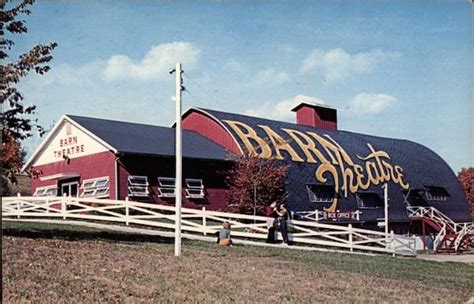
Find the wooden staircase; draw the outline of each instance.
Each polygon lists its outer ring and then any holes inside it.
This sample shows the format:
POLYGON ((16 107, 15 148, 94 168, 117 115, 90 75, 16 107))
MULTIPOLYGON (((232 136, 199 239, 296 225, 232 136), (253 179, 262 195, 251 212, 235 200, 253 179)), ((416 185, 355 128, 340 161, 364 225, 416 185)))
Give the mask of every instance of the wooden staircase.
POLYGON ((474 222, 457 223, 441 212, 433 207, 421 207, 416 206, 412 207, 407 207, 408 215, 412 221, 422 221, 423 229, 424 232, 427 225, 437 232, 437 233, 433 240, 433 250, 438 253, 444 252, 447 253, 455 253, 466 252, 472 248, 472 244, 474 232, 474 222))

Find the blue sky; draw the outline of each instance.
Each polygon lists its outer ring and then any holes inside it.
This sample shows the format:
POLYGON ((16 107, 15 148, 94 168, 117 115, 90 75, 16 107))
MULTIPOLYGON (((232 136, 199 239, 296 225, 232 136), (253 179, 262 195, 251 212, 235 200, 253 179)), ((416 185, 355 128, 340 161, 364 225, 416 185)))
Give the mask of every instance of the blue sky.
MULTIPOLYGON (((174 118, 174 78, 167 73, 176 61, 181 61, 187 76, 184 80, 189 93, 183 93, 184 108, 196 106, 291 121, 296 119, 289 109, 300 100, 326 103, 342 110, 339 115, 339 129, 381 136, 409 139, 427 146, 442 156, 454 170, 474 165, 472 71, 472 11, 470 3, 462 1, 327 1, 269 2, 231 1, 227 2, 165 1, 97 1, 55 2, 34 3, 31 16, 26 17, 29 33, 16 38, 15 54, 28 50, 36 43, 54 41, 60 44, 53 54, 52 69, 46 76, 30 76, 19 85, 27 102, 38 105, 38 118, 48 128, 65 113, 169 126, 174 118)), ((32 151, 42 140, 35 138, 26 143, 27 150, 32 151)))

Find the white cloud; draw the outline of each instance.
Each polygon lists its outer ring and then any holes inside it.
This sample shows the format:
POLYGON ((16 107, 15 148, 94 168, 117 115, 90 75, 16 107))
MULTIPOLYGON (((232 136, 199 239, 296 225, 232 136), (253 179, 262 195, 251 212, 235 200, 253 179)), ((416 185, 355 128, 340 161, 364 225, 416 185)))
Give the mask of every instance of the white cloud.
POLYGON ((317 49, 312 50, 308 56, 304 59, 299 72, 306 73, 315 70, 322 72, 322 75, 329 81, 336 81, 345 79, 352 75, 369 73, 373 71, 376 66, 385 59, 397 58, 401 55, 396 52, 384 52, 379 49, 376 49, 369 52, 364 52, 353 54, 351 54, 340 48, 336 48, 328 51, 317 49))
POLYGON ((177 62, 182 62, 184 70, 191 70, 195 68, 199 54, 199 50, 191 44, 187 42, 171 42, 152 46, 148 52, 139 62, 135 62, 126 55, 113 55, 107 60, 107 64, 103 74, 104 80, 114 80, 130 78, 140 80, 148 80, 158 78, 163 78, 168 76, 168 71, 174 67, 177 62))
POLYGON ((380 94, 370 93, 363 92, 355 96, 352 101, 350 108, 350 112, 357 114, 374 114, 379 113, 383 111, 387 108, 393 105, 397 100, 394 96, 384 94, 380 94))
POLYGON ((325 101, 319 98, 310 96, 302 95, 297 95, 295 97, 281 101, 275 104, 274 103, 266 102, 258 107, 245 111, 246 115, 268 118, 279 120, 286 120, 295 121, 295 113, 292 112, 291 109, 303 101, 311 103, 326 104, 325 101))
POLYGON ((71 86, 76 88, 90 86, 94 84, 97 80, 94 75, 99 75, 105 66, 105 62, 101 61, 93 61, 78 67, 67 64, 62 64, 57 66, 53 66, 49 72, 43 75, 31 74, 27 80, 29 83, 33 83, 38 86, 71 86))
POLYGON ((255 79, 255 80, 251 82, 256 86, 275 87, 287 82, 291 79, 290 78, 286 72, 278 71, 272 68, 261 71, 259 72, 258 72, 255 79))

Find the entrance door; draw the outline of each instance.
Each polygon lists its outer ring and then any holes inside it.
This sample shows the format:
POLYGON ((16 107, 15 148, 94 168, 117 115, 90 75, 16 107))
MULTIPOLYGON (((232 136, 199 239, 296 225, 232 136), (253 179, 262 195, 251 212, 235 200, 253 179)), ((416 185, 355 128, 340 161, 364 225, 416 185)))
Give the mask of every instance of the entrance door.
POLYGON ((64 195, 72 197, 77 197, 78 195, 78 182, 69 182, 71 183, 66 183, 61 185, 61 196, 65 196, 64 195))

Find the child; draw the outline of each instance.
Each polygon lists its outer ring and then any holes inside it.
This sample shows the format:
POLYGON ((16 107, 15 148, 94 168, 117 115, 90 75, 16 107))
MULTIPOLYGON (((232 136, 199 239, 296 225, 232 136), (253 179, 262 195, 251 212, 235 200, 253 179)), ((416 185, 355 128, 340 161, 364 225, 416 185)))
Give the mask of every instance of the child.
POLYGON ((219 245, 226 246, 230 246, 232 243, 230 236, 230 230, 231 226, 229 222, 225 222, 223 225, 223 227, 219 232, 219 245))

